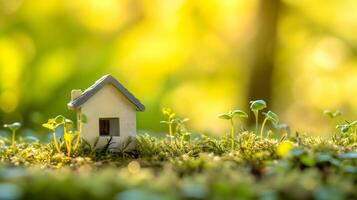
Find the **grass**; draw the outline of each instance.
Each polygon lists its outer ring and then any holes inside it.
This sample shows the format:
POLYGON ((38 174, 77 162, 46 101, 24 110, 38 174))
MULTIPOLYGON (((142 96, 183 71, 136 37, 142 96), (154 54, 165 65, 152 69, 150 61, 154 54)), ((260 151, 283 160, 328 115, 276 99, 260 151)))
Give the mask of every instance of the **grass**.
MULTIPOLYGON (((133 199, 137 200, 178 199, 260 199, 264 200, 315 199, 322 200, 357 199, 357 146, 356 121, 342 123, 335 128, 340 131, 329 138, 307 136, 297 133, 291 137, 287 134, 280 135, 273 132, 280 128, 286 128, 285 124, 279 125, 279 117, 271 111, 264 113, 265 118, 260 131, 253 132, 245 131, 236 132, 234 128, 233 116, 248 117, 245 112, 238 110, 219 115, 221 119, 231 120, 231 134, 221 137, 212 137, 204 135, 192 135, 183 124, 189 119, 182 119, 169 109, 164 109, 163 113, 168 120, 161 122, 168 125, 168 137, 160 139, 146 134, 129 140, 116 152, 110 151, 111 138, 103 148, 95 148, 83 139, 81 143, 77 141, 72 152, 73 140, 57 141, 50 143, 31 142, 21 139, 15 142, 4 137, 0 138, 0 199, 88 199, 133 199), (269 130, 263 137, 264 126, 269 120, 277 129, 269 130)), ((260 111, 266 107, 265 102, 257 100, 251 103, 252 111, 256 120, 260 111)), ((55 118, 44 126, 53 131, 57 122, 55 118)))
POLYGON ((357 193, 355 189, 357 178, 357 151, 356 135, 345 135, 337 134, 329 139, 296 135, 292 137, 278 138, 261 138, 250 132, 241 132, 235 139, 236 145, 232 151, 231 136, 216 138, 201 136, 182 145, 179 139, 170 141, 165 139, 160 139, 147 135, 143 135, 137 138, 135 150, 122 149, 118 152, 111 152, 107 149, 92 149, 84 143, 70 158, 63 153, 58 153, 55 147, 51 144, 44 144, 37 142, 18 141, 15 148, 11 147, 10 142, 5 138, 0 139, 1 166, 0 171, 0 199, 40 199, 44 197, 48 199, 238 199, 357 199, 357 193))

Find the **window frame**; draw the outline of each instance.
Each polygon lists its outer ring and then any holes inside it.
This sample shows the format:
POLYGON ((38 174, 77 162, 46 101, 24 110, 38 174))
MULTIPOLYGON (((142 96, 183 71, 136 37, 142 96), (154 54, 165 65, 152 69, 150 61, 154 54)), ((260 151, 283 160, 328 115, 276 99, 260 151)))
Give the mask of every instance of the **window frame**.
POLYGON ((118 117, 103 117, 98 119, 100 120, 98 121, 99 125, 99 136, 102 137, 120 137, 120 118, 118 117), (106 127, 108 130, 108 134, 102 134, 102 121, 108 122, 108 127, 106 127), (111 127, 113 126, 113 121, 116 121, 118 126, 117 129, 117 133, 113 134, 111 127))

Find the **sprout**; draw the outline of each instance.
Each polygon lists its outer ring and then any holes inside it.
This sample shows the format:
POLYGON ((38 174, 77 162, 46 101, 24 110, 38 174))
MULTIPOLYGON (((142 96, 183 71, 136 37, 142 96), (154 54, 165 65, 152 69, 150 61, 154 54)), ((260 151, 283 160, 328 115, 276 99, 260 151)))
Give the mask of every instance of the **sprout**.
POLYGON ((279 121, 279 119, 278 115, 271 111, 266 112, 268 113, 263 113, 264 116, 265 114, 265 118, 264 120, 261 128, 260 137, 263 138, 263 134, 265 125, 267 121, 270 121, 273 125, 277 125, 279 121))
POLYGON ((190 139, 191 133, 186 131, 187 130, 185 130, 181 132, 181 139, 180 144, 181 142, 181 148, 183 145, 184 141, 190 141, 190 139))
POLYGON ((174 122, 176 125, 176 133, 182 134, 181 135, 181 139, 180 144, 182 148, 183 145, 183 141, 184 143, 185 138, 189 138, 190 134, 186 129, 184 123, 188 122, 190 120, 187 118, 181 119, 176 117, 175 119, 174 117, 174 122))
POLYGON ((333 119, 337 117, 342 115, 342 112, 337 110, 338 111, 332 112, 331 110, 325 109, 327 110, 324 110, 323 114, 327 117, 331 119, 333 119))
POLYGON ((169 128, 170 144, 172 144, 173 132, 173 125, 175 122, 175 118, 176 114, 169 108, 164 108, 163 107, 162 112, 167 118, 167 120, 165 121, 160 121, 160 123, 164 124, 168 124, 169 128))
POLYGON ((336 127, 338 130, 339 128, 342 133, 346 133, 350 131, 351 131, 351 133, 357 134, 357 121, 351 122, 346 121, 346 123, 341 125, 337 125, 336 127))
POLYGON ((42 125, 44 127, 49 129, 54 132, 53 133, 53 140, 56 149, 58 153, 61 153, 61 145, 58 143, 56 133, 56 128, 60 126, 61 125, 63 125, 64 133, 64 139, 67 151, 67 155, 70 156, 72 151, 72 149, 76 150, 78 148, 82 129, 82 124, 83 122, 86 118, 82 115, 79 121, 78 120, 79 126, 79 130, 75 131, 73 129, 73 122, 70 120, 61 115, 60 115, 56 117, 48 120, 48 122, 42 125), (73 142, 76 137, 76 142, 73 149, 72 147, 73 143, 73 142))
POLYGON ((47 123, 42 124, 42 126, 46 128, 51 130, 53 133, 53 140, 56 149, 58 153, 61 153, 60 146, 58 143, 56 133, 56 128, 62 124, 63 124, 65 118, 64 117, 60 115, 55 118, 49 119, 47 123))
POLYGON ((256 127, 256 133, 258 133, 258 115, 260 110, 262 110, 267 107, 267 105, 265 101, 263 100, 256 100, 254 101, 250 101, 250 108, 254 114, 255 115, 256 127))
POLYGON ((10 124, 5 124, 4 127, 9 129, 12 133, 12 145, 14 148, 15 144, 15 141, 16 131, 22 126, 21 123, 17 122, 10 124))
POLYGON ((230 111, 226 113, 220 114, 217 117, 221 119, 228 120, 230 120, 231 124, 231 129, 232 145, 232 151, 234 148, 235 135, 234 124, 234 120, 233 120, 235 116, 242 118, 248 118, 248 114, 243 111, 239 110, 233 110, 235 111, 230 111))
POLYGON ((178 117, 176 117, 176 114, 169 108, 163 108, 162 112, 167 118, 168 119, 164 121, 160 121, 160 123, 164 124, 168 124, 169 128, 170 145, 171 144, 173 143, 174 133, 179 134, 181 134, 181 139, 180 143, 182 148, 183 144, 185 138, 189 138, 190 133, 188 133, 184 125, 184 123, 188 122, 189 120, 188 118, 184 118, 182 119, 178 117), (175 126, 175 130, 174 128, 175 126))

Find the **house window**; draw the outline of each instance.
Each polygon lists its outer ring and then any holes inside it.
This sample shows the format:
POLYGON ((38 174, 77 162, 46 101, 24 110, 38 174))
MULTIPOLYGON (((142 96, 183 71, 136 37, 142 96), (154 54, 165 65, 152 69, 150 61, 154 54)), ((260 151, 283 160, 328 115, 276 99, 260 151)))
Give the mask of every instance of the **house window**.
POLYGON ((100 118, 99 121, 99 132, 100 136, 120 136, 120 127, 119 118, 100 118))

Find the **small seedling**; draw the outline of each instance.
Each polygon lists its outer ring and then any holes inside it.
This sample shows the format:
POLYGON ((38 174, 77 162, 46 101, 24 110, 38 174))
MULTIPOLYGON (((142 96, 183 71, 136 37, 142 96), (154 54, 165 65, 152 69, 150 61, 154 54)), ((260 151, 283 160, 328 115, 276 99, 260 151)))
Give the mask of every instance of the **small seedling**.
POLYGON ((271 111, 266 112, 268 113, 263 113, 264 116, 265 114, 265 118, 262 124, 260 135, 261 138, 263 138, 264 129, 267 121, 270 121, 273 125, 277 125, 279 121, 279 119, 278 115, 271 111))
POLYGON ((233 120, 235 116, 242 118, 248 118, 248 114, 243 111, 239 110, 233 110, 235 111, 230 111, 226 113, 220 114, 217 117, 221 119, 230 120, 231 124, 231 129, 232 145, 232 151, 234 148, 235 135, 234 124, 234 120, 233 120))
POLYGON ((190 141, 191 133, 186 131, 187 130, 185 130, 181 132, 181 139, 180 144, 182 148, 183 146, 184 141, 190 141))
POLYGON ((262 110, 267 107, 267 105, 265 101, 263 100, 256 100, 254 101, 250 101, 250 108, 254 114, 255 115, 256 127, 256 132, 258 135, 258 125, 259 111, 262 110))
POLYGON ((330 111, 332 110, 325 109, 327 110, 324 110, 323 114, 327 117, 331 119, 333 119, 337 117, 342 115, 342 112, 338 110, 334 112, 330 111))
POLYGON ((167 120, 165 121, 160 121, 160 123, 167 124, 168 124, 169 128, 169 130, 170 144, 174 143, 173 142, 173 125, 175 122, 175 118, 176 114, 169 108, 163 108, 162 112, 167 118, 167 120))
POLYGON ((82 123, 84 123, 86 119, 83 115, 81 118, 82 119, 78 121, 79 125, 79 130, 75 131, 73 127, 73 122, 70 120, 61 115, 60 115, 55 118, 51 119, 49 119, 47 123, 43 124, 43 127, 50 129, 53 133, 53 138, 55 147, 59 154, 60 152, 61 154, 61 145, 58 143, 55 130, 61 125, 63 125, 64 133, 64 140, 66 147, 68 156, 71 156, 72 149, 75 150, 78 148, 82 129, 82 123), (73 148, 73 142, 76 138, 76 142, 74 146, 73 148))
POLYGON ((185 123, 189 121, 189 119, 187 118, 182 119, 178 118, 175 118, 174 120, 176 125, 175 132, 181 135, 181 137, 180 144, 182 148, 183 144, 183 143, 185 139, 185 138, 189 138, 190 134, 187 130, 184 124, 185 123))
POLYGON ((21 123, 17 122, 10 124, 5 124, 4 127, 9 129, 11 131, 12 135, 12 145, 14 148, 15 144, 15 141, 16 131, 22 126, 21 123))
POLYGON ((59 144, 57 140, 56 132, 56 128, 62 124, 64 124, 63 123, 65 119, 66 118, 61 115, 58 116, 54 118, 52 118, 47 121, 47 123, 43 124, 42 125, 42 126, 51 130, 53 135, 53 144, 54 144, 56 149, 58 153, 61 153, 61 149, 59 144))
POLYGON ((354 134, 357 134, 357 121, 351 122, 346 121, 346 123, 341 125, 337 125, 336 128, 340 130, 341 132, 345 134, 346 133, 350 132, 354 134))

